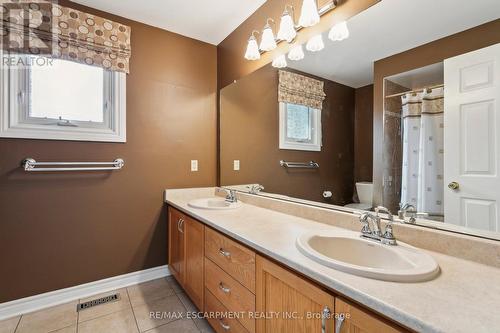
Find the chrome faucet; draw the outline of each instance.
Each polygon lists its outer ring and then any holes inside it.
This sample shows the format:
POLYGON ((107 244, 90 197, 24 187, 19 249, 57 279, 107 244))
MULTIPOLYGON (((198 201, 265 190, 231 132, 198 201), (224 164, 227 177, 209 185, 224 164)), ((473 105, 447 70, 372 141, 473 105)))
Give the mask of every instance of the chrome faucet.
POLYGON ((394 220, 392 215, 390 211, 386 208, 381 206, 377 206, 375 210, 375 214, 369 212, 363 213, 360 217, 360 221, 363 225, 361 232, 361 237, 371 240, 380 242, 386 245, 397 245, 396 240, 393 233, 393 229, 392 225, 394 220), (382 234, 380 213, 387 213, 389 221, 386 226, 384 231, 382 234), (373 227, 370 227, 370 220, 373 223, 371 223, 373 227))
POLYGON ((264 186, 263 186, 259 184, 255 184, 247 187, 249 187, 249 193, 252 194, 257 194, 261 191, 264 190, 264 186))
POLYGON ((406 217, 409 217, 408 222, 409 223, 414 224, 416 223, 417 211, 415 206, 407 203, 408 204, 401 204, 400 209, 398 212, 398 215, 399 219, 400 219, 406 223, 406 217))
POLYGON ((232 189, 226 189, 227 194, 228 193, 225 199, 226 202, 232 203, 236 203, 238 201, 236 195, 236 191, 232 189))

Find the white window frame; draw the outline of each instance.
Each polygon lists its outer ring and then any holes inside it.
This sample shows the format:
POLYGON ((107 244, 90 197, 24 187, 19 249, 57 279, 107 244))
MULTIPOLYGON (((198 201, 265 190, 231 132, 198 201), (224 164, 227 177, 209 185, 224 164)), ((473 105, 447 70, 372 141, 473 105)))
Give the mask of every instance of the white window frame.
MULTIPOLYGON (((0 106, 0 137, 13 138, 56 140, 92 141, 103 142, 126 142, 126 73, 104 71, 104 123, 75 121, 65 124, 64 120, 29 117, 29 69, 11 68, 6 68, 2 62, 0 66, 0 96, 2 102, 0 106)), ((0 60, 7 54, 0 51, 0 60)))
POLYGON ((292 141, 287 139, 287 102, 279 102, 279 148, 285 150, 317 151, 321 151, 322 142, 321 123, 321 109, 308 108, 313 111, 311 115, 311 130, 312 138, 310 142, 292 141))

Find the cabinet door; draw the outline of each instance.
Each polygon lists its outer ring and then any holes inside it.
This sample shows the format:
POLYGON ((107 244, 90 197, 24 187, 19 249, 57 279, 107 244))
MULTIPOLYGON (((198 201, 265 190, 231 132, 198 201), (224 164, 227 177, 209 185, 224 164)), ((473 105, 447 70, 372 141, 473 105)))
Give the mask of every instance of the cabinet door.
POLYGON ((407 332, 392 325, 362 309, 339 298, 336 298, 335 303, 335 309, 337 314, 336 325, 339 329, 336 333, 375 333, 382 332, 386 333, 407 332), (338 318, 343 318, 345 319, 340 322, 338 318))
POLYGON ((315 333, 334 332, 334 297, 316 286, 287 270, 262 257, 257 256, 256 267, 256 297, 257 333, 270 332, 268 333, 281 332, 293 333, 298 332, 311 332, 315 333), (258 318, 264 314, 268 317, 258 318), (322 315, 325 310, 327 315, 322 315))
POLYGON ((182 214, 176 210, 169 207, 168 238, 168 245, 169 269, 178 282, 184 286, 184 234, 181 228, 184 218, 182 214))
POLYGON ((203 311, 204 276, 204 225, 201 223, 186 216, 184 224, 180 228, 184 231, 185 251, 185 268, 184 287, 194 304, 198 307, 199 310, 203 311))

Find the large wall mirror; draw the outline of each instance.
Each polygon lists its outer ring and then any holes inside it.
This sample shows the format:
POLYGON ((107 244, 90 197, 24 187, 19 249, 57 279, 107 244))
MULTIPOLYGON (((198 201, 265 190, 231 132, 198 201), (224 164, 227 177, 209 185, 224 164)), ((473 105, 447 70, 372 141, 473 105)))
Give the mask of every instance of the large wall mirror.
POLYGON ((449 0, 436 2, 430 7, 411 1, 384 0, 347 21, 350 38, 334 42, 328 39, 328 32, 323 33, 324 49, 318 52, 305 51, 305 57, 297 61, 287 59, 287 67, 277 69, 270 64, 223 88, 220 94, 220 184, 244 191, 336 209, 355 211, 370 210, 379 205, 387 207, 400 221, 500 240, 500 144, 498 138, 500 130, 500 2, 485 0, 460 3, 449 0), (391 13, 392 20, 381 19, 391 13))

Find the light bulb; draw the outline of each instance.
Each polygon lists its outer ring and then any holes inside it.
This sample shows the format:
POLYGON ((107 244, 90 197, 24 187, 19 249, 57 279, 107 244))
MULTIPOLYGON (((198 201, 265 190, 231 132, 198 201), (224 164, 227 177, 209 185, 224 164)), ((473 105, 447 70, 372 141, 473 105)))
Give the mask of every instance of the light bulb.
POLYGON ((271 26, 267 23, 262 33, 262 39, 260 45, 260 50, 265 51, 270 51, 276 48, 277 46, 271 26))
POLYGON ((287 10, 285 8, 285 10, 281 18, 280 24, 280 28, 276 37, 280 40, 285 40, 290 43, 296 36, 297 35, 294 24, 293 19, 287 10))
POLYGON ((328 37, 330 39, 333 41, 341 41, 348 38, 349 36, 349 31, 347 25, 348 24, 344 21, 341 22, 333 26, 330 31, 328 37))
POLYGON ((307 42, 306 47, 307 50, 313 52, 321 51, 325 46, 321 34, 320 34, 313 37, 307 42))
POLYGON ((246 52, 244 57, 248 60, 256 60, 260 59, 260 54, 259 49, 256 38, 253 35, 249 38, 248 42, 246 52))
POLYGON ((288 58, 293 61, 295 61, 302 60, 304 57, 304 53, 302 47, 302 45, 299 45, 292 47, 290 51, 289 50, 288 58))
POLYGON ((316 0, 303 0, 301 15, 299 21, 299 25, 303 27, 308 27, 316 25, 320 21, 320 17, 318 11, 316 0))
POLYGON ((278 68, 283 68, 287 66, 287 63, 285 55, 280 55, 273 60, 272 65, 273 67, 278 68))

